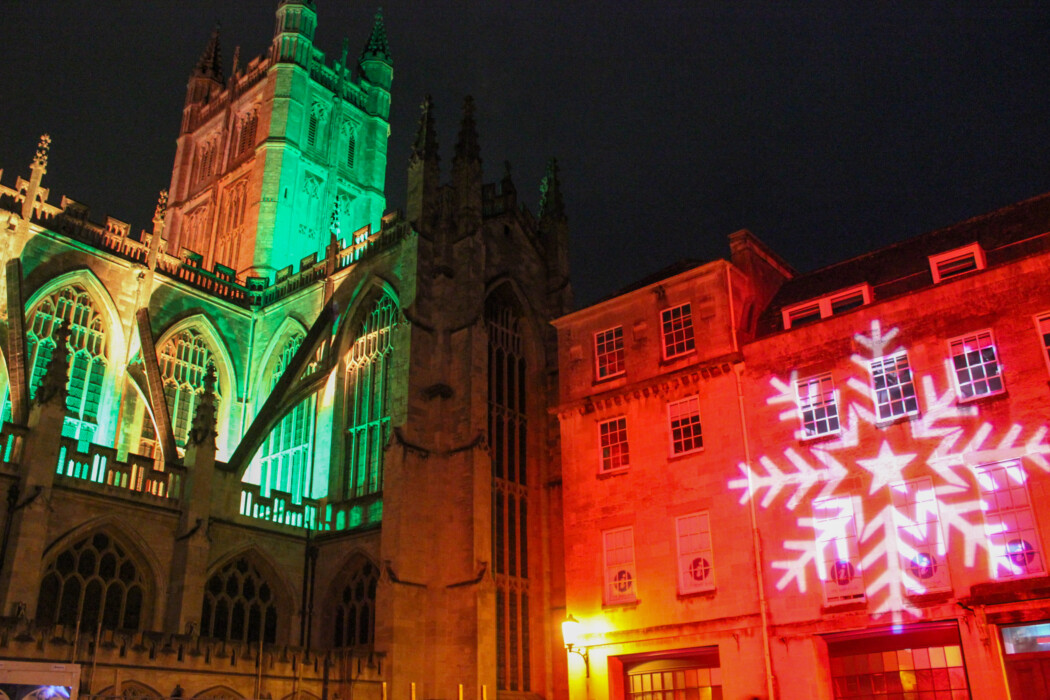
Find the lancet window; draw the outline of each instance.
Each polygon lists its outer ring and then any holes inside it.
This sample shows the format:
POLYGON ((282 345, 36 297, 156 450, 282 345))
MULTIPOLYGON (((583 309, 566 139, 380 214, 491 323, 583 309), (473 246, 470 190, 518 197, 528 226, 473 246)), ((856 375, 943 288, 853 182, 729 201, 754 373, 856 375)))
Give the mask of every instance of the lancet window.
POLYGON ((202 635, 219 639, 251 643, 261 640, 267 643, 275 643, 277 632, 277 608, 273 590, 259 570, 247 557, 241 556, 225 565, 211 576, 206 584, 201 616, 202 635))
MULTIPOLYGON (((312 491, 312 444, 316 399, 312 396, 301 402, 285 416, 269 434, 262 446, 260 470, 260 488, 263 495, 267 497, 272 489, 291 494, 293 502, 300 502, 303 496, 309 496, 312 491)), ((287 339, 269 377, 269 387, 271 391, 290 364, 305 335, 297 333, 287 339)))
MULTIPOLYGON (((179 446, 185 446, 189 430, 200 394, 203 390, 204 378, 208 364, 212 362, 212 353, 201 334, 193 329, 185 329, 175 334, 164 343, 158 353, 159 367, 165 395, 172 421, 175 439, 179 446)), ((218 401, 218 386, 216 389, 218 401)))
POLYGON ((378 569, 370 561, 362 560, 352 571, 335 604, 335 618, 334 647, 342 647, 370 645, 374 643, 375 609, 376 590, 379 576, 378 569))
POLYGON ((346 357, 347 377, 344 409, 348 428, 346 437, 347 497, 352 498, 379 492, 382 488, 384 447, 389 436, 390 427, 389 394, 393 351, 392 334, 397 324, 398 310, 392 299, 383 294, 362 321, 360 330, 346 357))
POLYGON ((529 623, 528 539, 526 380, 526 361, 518 314, 512 306, 494 297, 486 302, 486 323, 488 331, 488 393, 489 439, 493 472, 493 540, 497 593, 497 682, 500 690, 525 691, 530 690, 529 623))
POLYGON ((87 441, 92 439, 98 424, 103 384, 107 366, 105 333, 101 314, 86 290, 78 285, 69 285, 42 298, 29 314, 29 327, 26 334, 27 363, 30 373, 30 395, 35 395, 56 346, 54 335, 59 324, 66 324, 70 330, 68 342, 70 365, 66 404, 68 412, 63 430, 64 435, 87 441))
POLYGON ((71 627, 79 627, 83 634, 91 634, 100 624, 103 629, 139 629, 142 622, 147 581, 127 550, 107 534, 99 532, 81 539, 64 550, 50 562, 42 579, 37 609, 37 623, 43 625, 61 624, 71 627))

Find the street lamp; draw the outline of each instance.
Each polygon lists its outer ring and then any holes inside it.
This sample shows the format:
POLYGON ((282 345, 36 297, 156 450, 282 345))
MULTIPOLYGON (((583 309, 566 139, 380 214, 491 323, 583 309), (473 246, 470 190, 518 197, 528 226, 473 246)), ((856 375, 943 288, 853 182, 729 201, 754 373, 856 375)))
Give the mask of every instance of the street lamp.
POLYGON ((563 639, 566 650, 570 653, 576 653, 582 658, 585 664, 586 677, 589 678, 589 650, 585 647, 580 647, 577 643, 579 636, 580 622, 570 613, 562 623, 562 629, 563 639))

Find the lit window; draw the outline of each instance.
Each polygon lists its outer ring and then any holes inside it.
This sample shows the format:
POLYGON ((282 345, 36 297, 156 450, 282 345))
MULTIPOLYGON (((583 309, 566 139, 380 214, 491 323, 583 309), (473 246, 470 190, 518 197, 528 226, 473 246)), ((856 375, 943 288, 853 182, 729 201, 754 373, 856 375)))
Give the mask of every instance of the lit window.
POLYGON ((830 373, 818 376, 799 380, 796 384, 797 403, 802 425, 804 438, 818 437, 837 433, 840 427, 837 405, 837 396, 830 373))
POLYGON ((902 352, 894 355, 877 358, 871 362, 871 369, 874 397, 878 420, 889 420, 918 413, 918 403, 912 375, 908 361, 907 354, 902 352))
POLYGON ((978 243, 974 243, 967 246, 929 257, 934 283, 938 283, 944 280, 985 268, 986 263, 983 251, 978 243))
POLYGON ((978 333, 949 341, 959 400, 966 400, 988 395, 1001 393, 1004 388, 995 346, 990 331, 983 331, 978 333))
POLYGON ((698 397, 694 396, 683 400, 671 403, 668 406, 673 454, 677 455, 696 451, 703 447, 698 397))
POLYGON ((686 594, 714 589, 713 560, 709 518, 707 513, 695 513, 676 518, 677 537, 679 593, 686 594))
POLYGON ((841 314, 870 303, 872 298, 872 293, 869 283, 859 285, 782 309, 782 319, 785 330, 814 322, 835 315, 841 314))
POLYGON ((898 536, 898 549, 901 559, 901 564, 908 588, 918 593, 949 588, 948 571, 944 557, 945 545, 940 528, 936 496, 930 478, 922 478, 890 485, 894 519, 898 536))
POLYGON ((1019 459, 982 466, 977 469, 977 481, 982 500, 981 508, 984 512, 985 530, 990 542, 991 573, 994 578, 1015 577, 1043 573, 1044 569, 1041 546, 1036 523, 1026 485, 1027 475, 1019 459))
POLYGON ((825 601, 830 604, 865 600, 863 580, 861 574, 859 551, 852 499, 847 495, 815 501, 813 505, 816 540, 818 574, 823 584, 825 601))
POLYGON ((605 575, 605 604, 617 604, 635 602, 636 597, 633 533, 633 528, 627 527, 603 532, 604 567, 605 575))
POLYGON ((671 359, 694 351, 695 345, 690 304, 686 303, 680 306, 664 310, 662 314, 662 327, 664 354, 665 359, 671 359))
POLYGON ((625 417, 620 417, 600 423, 601 471, 606 472, 622 469, 629 466, 629 453, 625 417))
POLYGON ((1044 359, 1047 361, 1048 369, 1050 369, 1050 312, 1036 318, 1037 330, 1042 344, 1044 359))
POLYGON ((600 380, 619 375, 625 371, 624 358, 623 330, 621 326, 612 329, 600 332, 595 335, 596 369, 598 379, 600 380))

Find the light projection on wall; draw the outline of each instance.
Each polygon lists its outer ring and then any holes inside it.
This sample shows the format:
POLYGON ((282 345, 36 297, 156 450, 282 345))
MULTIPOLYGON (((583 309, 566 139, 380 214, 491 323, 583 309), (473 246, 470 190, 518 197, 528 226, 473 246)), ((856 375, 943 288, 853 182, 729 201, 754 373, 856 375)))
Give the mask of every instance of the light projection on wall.
POLYGON ((739 490, 741 505, 753 499, 759 508, 785 508, 797 526, 799 536, 783 540, 784 557, 769 564, 780 573, 774 584, 779 591, 792 586, 805 593, 815 577, 827 604, 867 601, 873 614, 890 616, 895 620, 918 614, 914 597, 952 588, 947 555, 970 570, 986 564, 988 580, 1021 577, 1046 571, 1027 485, 1030 468, 1050 472, 1047 426, 1009 425, 1005 430, 981 418, 980 407, 958 391, 952 359, 946 356, 943 373, 913 375, 898 329, 884 331, 876 320, 867 332, 853 337, 863 354, 853 354, 851 377, 834 377, 834 392, 824 396, 819 404, 835 414, 838 429, 813 441, 813 378, 773 378, 769 407, 782 409, 778 420, 796 424, 795 438, 801 442, 777 456, 761 456, 755 465, 739 464, 742 476, 729 481, 730 489, 739 490))

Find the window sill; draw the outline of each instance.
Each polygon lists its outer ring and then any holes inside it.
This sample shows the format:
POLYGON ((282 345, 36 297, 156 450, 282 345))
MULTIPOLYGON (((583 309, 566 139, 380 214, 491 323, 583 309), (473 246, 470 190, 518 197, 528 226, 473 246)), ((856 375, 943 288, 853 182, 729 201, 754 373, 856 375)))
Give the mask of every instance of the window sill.
POLYGON ((677 453, 673 453, 668 456, 669 461, 674 461, 688 457, 697 455, 701 454, 705 451, 705 447, 701 447, 685 452, 677 453))
POLYGON ((978 403, 984 401, 994 401, 1001 397, 1005 397, 1008 392, 1005 389, 995 392, 977 395, 969 397, 962 397, 957 395, 956 403, 959 405, 968 405, 978 403))
POLYGON ((640 601, 637 598, 631 601, 617 602, 603 602, 602 610, 633 610, 639 605, 640 601))
POLYGON ((694 349, 684 353, 678 354, 670 357, 662 356, 661 355, 660 366, 669 366, 678 363, 684 359, 691 358, 695 359, 698 355, 697 351, 694 347, 694 349))
POLYGON ((703 599, 713 599, 717 592, 717 587, 712 587, 704 590, 689 592, 678 592, 676 597, 680 600, 703 599))
POLYGON ((868 605, 866 598, 852 600, 847 600, 839 602, 825 602, 821 607, 820 611, 822 616, 825 615, 848 613, 862 611, 867 611, 868 605))
POLYGON ((601 480, 613 478, 625 475, 630 471, 630 466, 613 470, 608 470, 597 472, 597 478, 601 480))
POLYGON ((883 419, 876 417, 876 422, 875 424, 878 429, 884 429, 905 421, 909 421, 921 417, 921 411, 916 411, 914 412, 883 419))
POLYGON ((836 431, 810 436, 805 434, 805 430, 801 431, 803 434, 798 437, 798 442, 806 444, 813 444, 833 440, 839 438, 842 433, 841 426, 840 429, 836 431))

